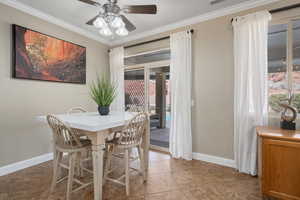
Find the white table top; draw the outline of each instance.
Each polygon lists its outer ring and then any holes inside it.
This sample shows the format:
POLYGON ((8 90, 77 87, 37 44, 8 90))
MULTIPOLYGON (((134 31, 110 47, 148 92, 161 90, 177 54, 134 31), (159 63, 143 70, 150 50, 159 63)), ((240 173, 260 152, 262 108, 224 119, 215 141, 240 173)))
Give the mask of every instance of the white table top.
MULTIPOLYGON (((79 113, 71 114, 65 114, 53 115, 57 117, 65 123, 67 123, 70 127, 87 131, 96 132, 96 131, 100 131, 120 126, 125 125, 125 123, 134 117, 136 113, 126 112, 115 112, 111 111, 109 115, 105 116, 98 115, 100 114, 96 112, 79 113)), ((46 116, 39 116, 36 118, 40 121, 46 122, 46 116)))

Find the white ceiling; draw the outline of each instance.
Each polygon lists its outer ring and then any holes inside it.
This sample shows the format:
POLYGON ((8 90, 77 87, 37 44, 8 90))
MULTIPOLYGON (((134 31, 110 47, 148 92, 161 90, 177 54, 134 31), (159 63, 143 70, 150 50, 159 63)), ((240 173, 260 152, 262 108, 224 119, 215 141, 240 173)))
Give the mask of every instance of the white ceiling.
MULTIPOLYGON (((226 0, 220 3, 214 5, 210 5, 209 0, 119 0, 119 6, 130 4, 156 4, 158 7, 158 13, 154 15, 127 14, 127 16, 137 28, 135 31, 131 32, 127 38, 106 38, 99 35, 96 29, 85 24, 90 19, 94 17, 97 13, 99 8, 74 0, 16 0, 17 3, 21 3, 21 5, 26 6, 26 10, 30 10, 27 8, 33 8, 43 13, 59 19, 69 24, 73 25, 73 27, 80 28, 82 31, 107 43, 115 44, 138 38, 138 36, 147 35, 144 33, 150 32, 154 29, 159 31, 158 27, 164 27, 191 18, 227 8, 244 4, 251 3, 252 7, 257 3, 261 2, 265 4, 275 0, 226 0)), ((95 0, 102 4, 106 2, 106 0, 95 0)), ((7 2, 13 0, 6 0, 7 2)))

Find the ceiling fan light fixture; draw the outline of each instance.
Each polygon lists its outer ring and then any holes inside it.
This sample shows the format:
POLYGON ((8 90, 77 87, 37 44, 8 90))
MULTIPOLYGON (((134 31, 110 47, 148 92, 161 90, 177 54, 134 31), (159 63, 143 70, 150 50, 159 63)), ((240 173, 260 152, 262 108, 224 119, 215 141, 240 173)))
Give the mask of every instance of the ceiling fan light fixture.
POLYGON ((122 18, 118 16, 116 17, 115 17, 113 21, 112 21, 110 25, 114 28, 120 28, 125 26, 125 24, 122 19, 122 18))
POLYGON ((116 31, 116 34, 120 36, 127 36, 129 34, 128 30, 124 27, 120 27, 122 28, 118 28, 116 31))
POLYGON ((108 26, 106 22, 102 17, 98 17, 93 23, 93 25, 97 28, 103 28, 108 26))
POLYGON ((101 35, 106 36, 111 36, 113 34, 109 27, 104 27, 106 28, 102 28, 99 32, 101 35))
MULTIPOLYGON (((102 4, 98 3, 97 0, 77 0, 79 1, 91 5, 99 7, 99 10, 97 15, 85 23, 88 25, 91 25, 98 29, 100 34, 106 36, 114 36, 112 35, 126 36, 132 31, 136 30, 135 25, 123 14, 157 14, 157 5, 153 4, 147 5, 127 5, 120 7, 118 4, 118 0, 106 0, 106 3, 102 4)), ((222 0, 209 0, 212 1, 224 1, 222 0)))

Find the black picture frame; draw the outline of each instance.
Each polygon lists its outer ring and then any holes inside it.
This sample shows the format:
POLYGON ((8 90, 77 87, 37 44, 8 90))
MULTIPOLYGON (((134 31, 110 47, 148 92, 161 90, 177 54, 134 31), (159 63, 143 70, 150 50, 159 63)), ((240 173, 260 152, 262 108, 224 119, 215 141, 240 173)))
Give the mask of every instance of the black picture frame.
POLYGON ((86 84, 86 47, 43 33, 21 26, 20 25, 12 24, 12 78, 18 79, 42 81, 55 82, 65 83, 80 84, 86 84), (34 33, 34 35, 39 35, 43 38, 49 38, 52 40, 59 41, 65 45, 72 47, 79 52, 79 56, 74 56, 73 60, 67 61, 62 60, 58 60, 57 64, 53 64, 53 68, 48 67, 45 73, 45 69, 41 72, 36 72, 34 67, 41 67, 39 66, 34 66, 31 61, 30 55, 35 55, 33 54, 29 55, 25 41, 25 33, 28 31, 34 33), (51 72, 49 76, 53 78, 52 79, 42 74, 49 74, 51 72), (64 69, 69 70, 65 72, 61 70, 64 69), (71 77, 72 73, 75 73, 74 77, 71 77), (21 35, 24 31, 24 36, 21 35), (55 70, 57 67, 57 73, 55 70), (56 78, 58 80, 52 80, 56 78), (61 63, 62 66, 58 65, 61 63))

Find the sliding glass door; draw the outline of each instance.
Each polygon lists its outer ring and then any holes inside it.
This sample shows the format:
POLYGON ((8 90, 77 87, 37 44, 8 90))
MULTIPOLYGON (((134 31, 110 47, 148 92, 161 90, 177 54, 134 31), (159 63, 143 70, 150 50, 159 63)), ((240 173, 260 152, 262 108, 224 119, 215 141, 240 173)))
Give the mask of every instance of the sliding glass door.
POLYGON ((125 69, 125 107, 127 111, 137 112, 142 111, 147 111, 150 115, 150 141, 151 147, 157 149, 161 150, 168 151, 169 145, 170 116, 171 103, 170 98, 170 74, 169 76, 170 67, 168 66, 145 64, 146 65, 137 69, 125 69))
POLYGON ((170 84, 170 77, 169 73, 170 69, 170 49, 167 48, 149 52, 140 53, 135 55, 127 56, 124 61, 126 66, 125 75, 125 102, 126 110, 131 111, 147 111, 150 115, 150 141, 151 147, 159 150, 168 151, 169 143, 170 112, 171 105, 169 88, 170 84))
POLYGON ((157 147, 168 149, 169 147, 169 142, 170 120, 170 113, 171 105, 169 88, 170 84, 169 66, 164 67, 159 67, 149 68, 148 79, 149 77, 148 86, 148 91, 149 107, 148 105, 150 116, 150 144, 157 147))
POLYGON ((144 69, 136 69, 132 70, 126 70, 125 73, 125 109, 128 111, 137 112, 142 111, 146 111, 146 101, 145 80, 145 73, 144 69))

